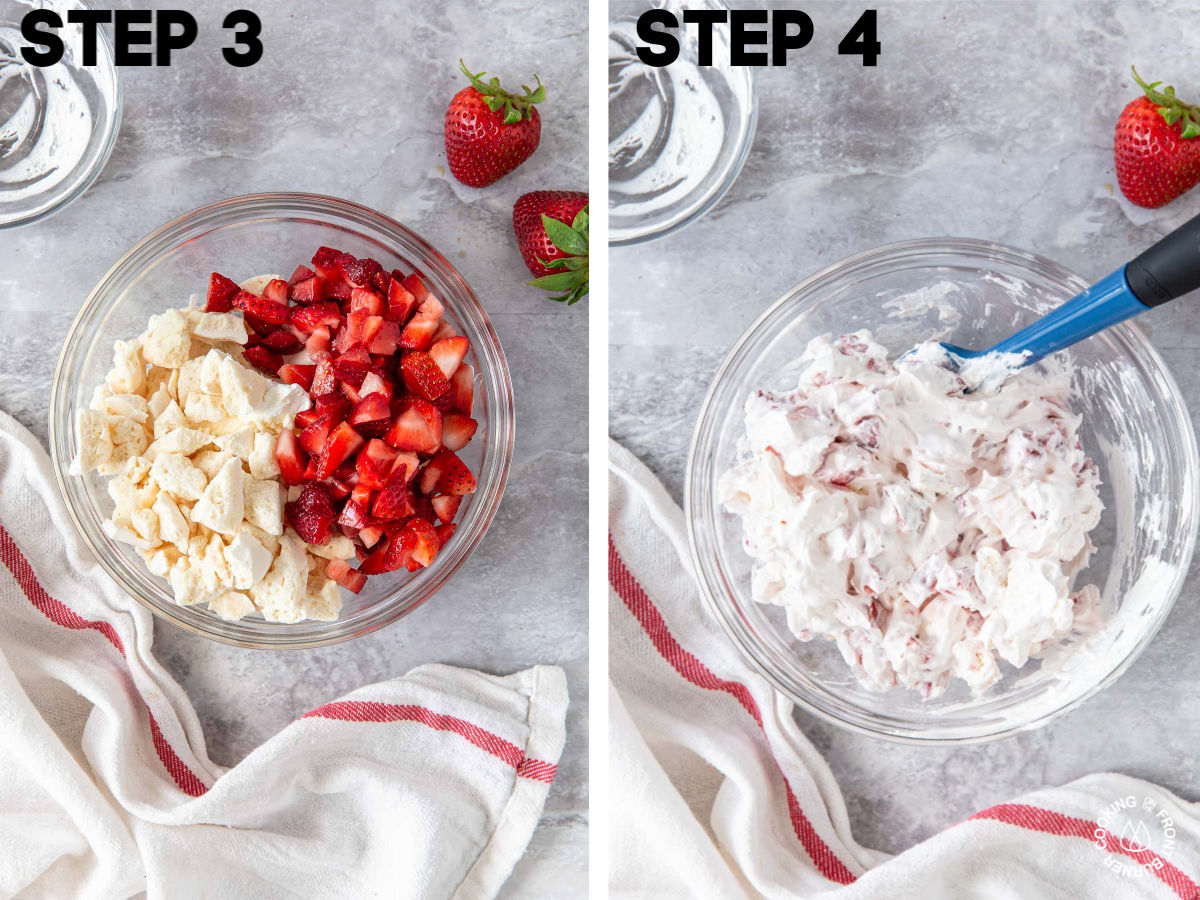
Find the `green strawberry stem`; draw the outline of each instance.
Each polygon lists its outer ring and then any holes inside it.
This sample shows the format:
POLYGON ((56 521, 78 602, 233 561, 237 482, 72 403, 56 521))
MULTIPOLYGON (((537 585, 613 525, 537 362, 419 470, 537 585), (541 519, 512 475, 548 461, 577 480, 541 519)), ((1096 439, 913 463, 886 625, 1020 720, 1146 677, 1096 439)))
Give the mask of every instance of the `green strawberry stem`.
POLYGON ((562 293, 549 299, 573 305, 589 292, 588 258, 589 250, 588 228, 589 224, 588 205, 584 205, 569 226, 544 214, 540 218, 547 236, 553 245, 567 255, 548 261, 538 259, 539 263, 547 268, 564 270, 539 277, 527 284, 543 289, 562 293))
POLYGON ((1163 82, 1146 83, 1138 74, 1135 67, 1131 67, 1135 81, 1145 92, 1147 97, 1157 106, 1157 111, 1169 126, 1181 122, 1181 138, 1187 139, 1200 137, 1200 105, 1187 104, 1176 98, 1174 86, 1167 86, 1160 91, 1158 88, 1163 82))
POLYGON ((482 80, 486 72, 472 73, 460 57, 460 68, 471 82, 473 87, 483 96, 485 104, 494 112, 504 109, 504 124, 514 124, 532 116, 533 105, 545 100, 545 89, 536 73, 534 77, 538 87, 531 91, 529 87, 521 85, 525 95, 519 96, 502 89, 498 78, 493 77, 487 83, 482 80))

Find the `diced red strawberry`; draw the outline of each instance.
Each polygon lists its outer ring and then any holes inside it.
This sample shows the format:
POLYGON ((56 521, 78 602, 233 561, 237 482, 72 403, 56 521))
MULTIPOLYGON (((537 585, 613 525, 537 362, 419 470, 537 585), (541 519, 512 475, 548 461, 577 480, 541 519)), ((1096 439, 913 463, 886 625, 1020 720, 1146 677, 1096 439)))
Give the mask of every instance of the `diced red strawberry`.
POLYGON ((360 483, 355 486, 351 492, 350 499, 364 509, 369 509, 372 503, 374 491, 371 487, 361 482, 360 478, 360 483))
POLYGON ((361 311, 373 316, 381 316, 385 307, 384 298, 369 288, 355 287, 351 293, 350 312, 361 311))
POLYGON ((280 279, 272 279, 264 286, 262 296, 267 299, 280 304, 287 305, 288 283, 280 279))
POLYGON ((290 318, 290 309, 286 304, 273 301, 246 291, 239 291, 233 299, 234 307, 261 321, 275 325, 287 323, 290 318))
POLYGON ((288 522, 301 538, 312 544, 323 544, 329 539, 331 526, 334 519, 334 513, 329 494, 324 484, 305 484, 299 497, 294 501, 285 505, 285 514, 288 522))
POLYGON ((301 430, 307 427, 323 414, 323 411, 314 406, 309 406, 311 407, 296 414, 294 422, 297 429, 301 430))
POLYGON ((372 361, 369 354, 364 350, 360 348, 343 353, 333 360, 333 368, 338 379, 344 383, 352 386, 357 390, 363 383, 372 366, 372 361))
POLYGON ((420 465, 420 461, 416 453, 409 451, 401 451, 397 453, 393 468, 393 473, 399 471, 400 466, 405 466, 405 477, 407 481, 412 482, 418 473, 420 465))
POLYGON ((425 453, 432 453, 440 446, 442 429, 442 416, 440 410, 420 398, 406 397, 401 402, 401 409, 384 439, 389 444, 397 449, 425 453))
POLYGON ((245 360, 256 368, 273 375, 277 375, 283 363, 283 358, 276 352, 263 346, 254 346, 243 349, 243 356, 245 360))
POLYGON ((288 299, 295 303, 302 304, 309 304, 324 300, 327 295, 326 281, 318 276, 313 275, 288 287, 288 299))
POLYGON ((435 530, 442 547, 446 545, 457 529, 457 524, 453 523, 444 523, 437 526, 435 530))
POLYGON ((323 359, 316 364, 310 393, 315 397, 337 393, 338 389, 338 380, 334 370, 333 363, 327 359, 323 359))
POLYGON ((447 321, 443 319, 434 334, 434 342, 457 336, 457 332, 453 326, 447 321))
POLYGON ((402 281, 402 285, 407 291, 413 295, 418 304, 423 304, 428 297, 432 296, 419 275, 414 273, 405 277, 402 281))
POLYGON ((415 518, 408 521, 405 526, 405 531, 413 535, 415 539, 415 545, 412 551, 412 560, 423 566, 430 566, 440 547, 440 543, 433 525, 429 522, 422 518, 415 518))
POLYGON ((375 499, 371 508, 371 513, 377 521, 392 521, 404 518, 412 514, 413 508, 410 497, 410 491, 406 480, 402 477, 392 477, 386 486, 375 499))
POLYGON ((316 366, 301 364, 284 364, 279 371, 279 376, 285 384, 296 384, 308 391, 311 387, 313 376, 316 366))
POLYGON ((460 496, 473 493, 476 489, 476 481, 472 473, 453 451, 443 449, 428 463, 427 470, 436 465, 437 474, 435 483, 427 490, 424 475, 421 482, 422 491, 426 493, 442 493, 460 496))
POLYGON ((322 325, 315 328, 307 340, 305 346, 305 351, 309 358, 315 361, 328 358, 330 354, 330 333, 328 328, 322 325))
POLYGON ((371 354, 390 356, 395 354, 398 348, 401 331, 399 324, 393 321, 380 319, 379 324, 372 335, 368 337, 364 329, 364 344, 371 354))
POLYGON ((233 309, 233 299, 239 291, 238 286, 230 279, 214 271, 210 276, 210 280, 205 308, 206 312, 228 312, 233 309))
POLYGON ((331 434, 318 462, 316 474, 317 480, 323 480, 339 468, 364 442, 362 437, 347 422, 342 422, 331 434))
POLYGON ((364 395, 372 393, 380 393, 390 400, 393 395, 393 387, 391 383, 383 378, 376 372, 372 371, 366 376, 360 389, 360 393, 364 395))
POLYGON ((304 480, 304 474, 308 461, 298 442, 294 433, 291 429, 284 429, 278 438, 275 453, 276 461, 285 482, 291 485, 301 484, 304 480))
POLYGON ((422 495, 431 495, 435 493, 438 483, 445 468, 445 461, 442 453, 438 453, 428 460, 421 472, 419 484, 419 490, 422 495))
POLYGON ((359 310, 350 312, 347 316, 345 323, 335 336, 332 345, 333 350, 338 353, 344 353, 359 345, 362 341, 363 326, 369 316, 365 311, 359 310))
POLYGON ((349 423, 357 428, 364 425, 381 421, 386 424, 390 417, 390 406, 387 398, 381 393, 366 394, 352 410, 348 418, 349 423))
POLYGON ((349 402, 339 389, 333 393, 315 396, 314 401, 316 407, 321 413, 330 412, 335 416, 335 422, 340 422, 345 419, 346 414, 349 410, 349 402))
POLYGON ((385 571, 395 571, 403 567, 408 567, 413 553, 417 544, 416 536, 405 528, 394 532, 384 558, 385 571))
POLYGON ((263 345, 281 355, 289 355, 295 353, 304 347, 304 343, 293 333, 285 329, 281 329, 263 338, 263 345))
POLYGON ((389 282, 388 293, 388 305, 387 316, 401 325, 406 322, 417 305, 416 298, 393 276, 389 282))
POLYGON ((373 525, 359 530, 358 537, 366 547, 373 547, 384 534, 384 530, 382 526, 373 525))
POLYGON ((326 411, 320 414, 312 424, 304 428, 297 437, 302 448, 311 456, 317 456, 324 450, 330 435, 338 423, 333 412, 326 411))
POLYGON ((471 415, 473 408, 474 384, 475 373, 471 365, 463 364, 453 375, 451 382, 454 397, 452 405, 452 410, 467 416, 471 415))
POLYGON ((437 364, 429 354, 418 351, 407 353, 401 360, 401 374, 406 387, 413 393, 428 400, 432 401, 450 390, 450 383, 437 364))
POLYGON ((431 345, 444 311, 442 305, 437 299, 430 296, 421 304, 416 313, 405 326, 400 336, 400 346, 408 349, 425 350, 431 345))
POLYGON ((359 571, 352 568, 345 560, 333 559, 328 562, 325 569, 325 575, 353 593, 358 594, 366 583, 367 577, 359 571))
POLYGON ((309 267, 300 264, 294 271, 292 275, 287 281, 289 288, 310 278, 314 277, 315 273, 309 267))
POLYGON ((367 575, 381 574, 387 571, 385 561, 392 538, 384 532, 373 546, 373 550, 361 560, 358 571, 367 575))
POLYGON ((340 272, 340 260, 347 255, 341 251, 325 246, 320 246, 312 258, 312 262, 317 271, 326 270, 332 271, 336 269, 340 272))
POLYGON ((350 484, 336 476, 336 474, 323 482, 327 487, 331 496, 335 501, 339 500, 343 500, 349 496, 352 488, 350 484))
POLYGON ((383 488, 391 475, 397 458, 397 452, 381 440, 372 438, 357 456, 357 469, 361 484, 376 490, 383 488))
POLYGON ((318 460, 315 458, 310 458, 304 472, 302 479, 303 482, 313 482, 318 480, 317 473, 318 460))
POLYGON ((457 514, 462 502, 462 496, 446 495, 439 495, 431 498, 431 503, 439 521, 446 523, 452 522, 457 514))
POLYGON ((432 506, 431 499, 429 496, 419 493, 412 493, 412 499, 414 510, 413 515, 425 519, 430 522, 436 521, 436 513, 432 506))
POLYGON ((291 324, 304 333, 313 333, 320 325, 332 330, 338 328, 342 322, 342 317, 337 304, 330 301, 323 301, 304 307, 296 307, 291 310, 291 324))
POLYGON ((355 286, 362 287, 369 287, 373 285, 375 277, 383 271, 381 264, 370 258, 358 259, 348 254, 343 254, 339 264, 344 277, 355 286))
POLYGON ((450 379, 459 367, 470 348, 469 340, 464 337, 450 337, 433 343, 428 352, 443 373, 446 379, 450 379))
POLYGON ((467 445, 477 431, 478 423, 473 419, 460 413, 452 412, 443 416, 442 444, 448 449, 457 452, 467 445))
POLYGON ((339 525, 357 532, 370 524, 369 512, 352 499, 345 502, 338 520, 339 525))
POLYGON ((266 336, 278 330, 281 326, 275 323, 269 322, 250 313, 244 313, 243 317, 246 325, 250 328, 254 335, 262 337, 266 336))

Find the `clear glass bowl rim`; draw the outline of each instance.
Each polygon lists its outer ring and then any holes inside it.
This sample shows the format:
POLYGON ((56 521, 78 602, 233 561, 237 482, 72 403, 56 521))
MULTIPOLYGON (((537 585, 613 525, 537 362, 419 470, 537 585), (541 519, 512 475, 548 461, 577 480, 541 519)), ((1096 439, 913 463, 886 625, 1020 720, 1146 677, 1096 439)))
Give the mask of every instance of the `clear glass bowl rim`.
MULTIPOLYGON (((32 210, 19 218, 0 222, 0 231, 24 226, 43 220, 61 210, 79 198, 97 179, 105 167, 115 147, 119 135, 123 112, 123 80, 119 69, 114 63, 114 49, 108 29, 102 27, 98 29, 100 41, 106 52, 98 54, 98 61, 108 61, 104 69, 113 82, 113 92, 111 110, 104 123, 105 132, 102 146, 93 163, 71 186, 49 204, 32 210)), ((87 0, 72 0, 76 5, 88 9, 96 8, 87 0)))
MULTIPOLYGON (((609 246, 631 246, 649 242, 677 232, 700 219, 722 199, 738 178, 750 152, 756 131, 758 111, 757 80, 756 68, 741 67, 749 81, 749 112, 744 125, 737 135, 737 148, 724 177, 702 198, 701 202, 681 217, 658 224, 653 227, 639 230, 630 229, 617 238, 610 236, 617 230, 610 224, 609 246)), ((728 8, 727 4, 718 0, 708 0, 712 6, 728 8)), ((612 213, 610 208, 609 214, 611 223, 612 213)))
MULTIPOLYGON (((787 306, 805 294, 883 262, 919 264, 923 259, 957 255, 982 263, 991 260, 1013 264, 1081 292, 1090 283, 1046 257, 1001 243, 969 238, 931 237, 892 243, 855 254, 818 271, 788 289, 745 330, 725 356, 711 382, 695 426, 686 468, 684 509, 689 544, 698 587, 705 606, 751 666, 775 688, 801 708, 823 720, 856 733, 904 744, 960 745, 990 741, 1039 728, 1076 708, 1117 679, 1140 655, 1157 634, 1177 600, 1188 573, 1200 523, 1200 461, 1194 429, 1180 390, 1164 361, 1139 329, 1126 322, 1108 329, 1138 363, 1153 369, 1171 403, 1159 412, 1168 418, 1187 446, 1176 448, 1190 474, 1191 496, 1178 498, 1186 525, 1181 562, 1162 603, 1137 643, 1094 684, 1045 714, 978 733, 933 734, 876 721, 871 713, 829 704, 789 680, 759 657, 756 639, 720 585, 715 569, 703 555, 704 541, 717 542, 707 487, 711 482, 711 460, 720 395, 728 386, 729 371, 739 362, 747 346, 787 306)), ((805 301, 801 300, 792 314, 800 313, 805 301)))
POLYGON ((451 263, 425 240, 402 224, 366 206, 334 197, 298 192, 272 192, 234 197, 190 211, 157 228, 132 246, 99 280, 75 316, 62 346, 52 383, 50 400, 49 443, 57 484, 71 520, 88 549, 118 586, 158 617, 189 632, 227 644, 258 649, 297 649, 324 646, 371 633, 412 612, 432 596, 473 553, 493 520, 506 486, 515 440, 515 410, 511 378, 498 337, 477 296, 451 263), (454 540, 432 565, 377 602, 351 628, 344 619, 329 622, 274 626, 252 635, 237 622, 226 622, 214 616, 199 627, 174 613, 174 603, 160 604, 145 598, 123 572, 125 562, 112 555, 101 535, 90 532, 75 505, 69 471, 72 422, 68 413, 74 388, 66 378, 75 356, 92 346, 86 332, 88 322, 111 303, 113 286, 122 284, 128 273, 139 273, 171 249, 222 227, 263 218, 291 217, 329 226, 321 216, 328 214, 363 230, 454 292, 452 311, 475 330, 473 348, 488 399, 487 441, 484 463, 479 474, 479 488, 458 525, 454 540))

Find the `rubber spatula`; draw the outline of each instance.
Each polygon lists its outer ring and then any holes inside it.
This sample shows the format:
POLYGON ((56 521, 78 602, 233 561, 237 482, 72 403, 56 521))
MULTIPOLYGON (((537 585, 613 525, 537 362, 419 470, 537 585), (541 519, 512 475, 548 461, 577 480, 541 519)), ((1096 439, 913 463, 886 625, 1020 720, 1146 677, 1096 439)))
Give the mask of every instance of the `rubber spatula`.
POLYGON ((1015 368, 1027 366, 1114 325, 1200 288, 1200 216, 1197 216, 1159 241, 1134 259, 1033 323, 986 350, 976 351, 942 342, 950 357, 950 364, 958 370, 962 362, 993 354, 1016 354, 1023 357, 1015 368))

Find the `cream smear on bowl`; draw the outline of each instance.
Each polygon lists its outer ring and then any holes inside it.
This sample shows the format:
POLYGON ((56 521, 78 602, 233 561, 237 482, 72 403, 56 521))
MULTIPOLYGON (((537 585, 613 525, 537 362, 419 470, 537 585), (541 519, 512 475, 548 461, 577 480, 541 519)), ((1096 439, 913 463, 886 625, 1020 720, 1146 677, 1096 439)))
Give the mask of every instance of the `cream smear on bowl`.
MULTIPOLYGON (((95 166, 102 164, 114 124, 108 120, 117 101, 117 87, 105 41, 97 41, 98 66, 82 67, 76 57, 79 36, 64 28, 65 53, 59 63, 44 67, 32 66, 21 57, 20 48, 26 44, 17 23, 0 21, 0 225, 33 219, 56 205, 60 199, 91 178, 95 166)), ((15 4, 16 11, 26 10, 26 3, 15 4)))
POLYGON ((755 394, 745 404, 745 458, 721 477, 720 501, 742 519, 746 549, 756 562, 751 584, 755 601, 783 606, 792 632, 805 641, 819 636, 835 642, 861 684, 874 691, 908 686, 928 698, 940 696, 957 677, 979 692, 999 680, 1001 661, 1018 667, 1099 618, 1100 592, 1094 584, 1072 589, 1073 575, 1085 567, 1094 548, 1087 535, 1100 521, 1099 475, 1077 436, 1081 421, 1067 406, 1072 376, 1063 362, 1017 371, 1000 390, 966 392, 966 383, 945 364, 945 351, 931 341, 903 360, 891 361, 885 348, 866 332, 813 339, 801 359, 796 388, 755 394))
POLYGON ((609 191, 611 240, 615 243, 631 242, 667 233, 702 213, 730 186, 744 158, 753 127, 753 92, 750 68, 731 68, 726 29, 713 28, 712 66, 697 66, 696 30, 693 25, 675 32, 681 42, 680 58, 666 67, 644 65, 635 51, 642 42, 636 34, 637 17, 644 7, 630 8, 630 13, 618 13, 609 30, 609 191))

